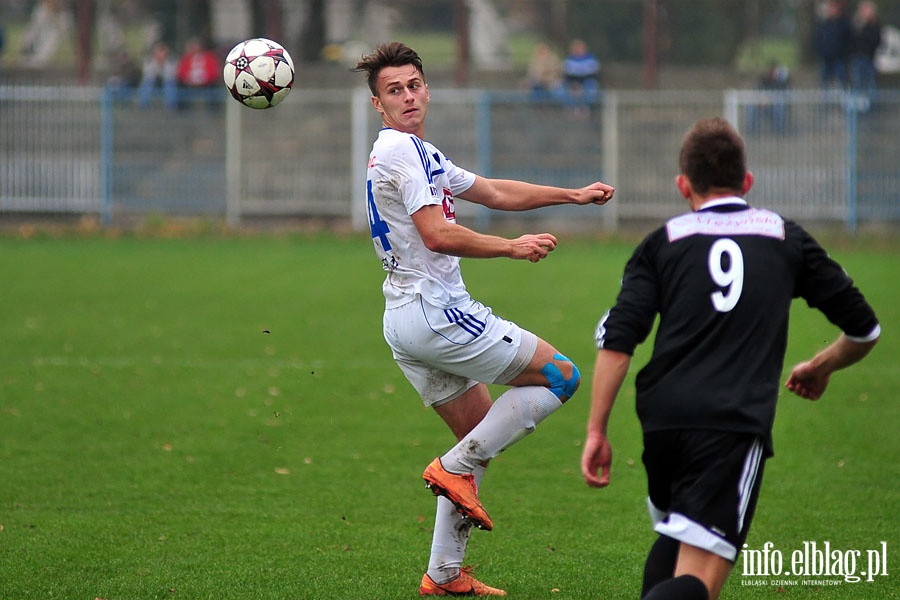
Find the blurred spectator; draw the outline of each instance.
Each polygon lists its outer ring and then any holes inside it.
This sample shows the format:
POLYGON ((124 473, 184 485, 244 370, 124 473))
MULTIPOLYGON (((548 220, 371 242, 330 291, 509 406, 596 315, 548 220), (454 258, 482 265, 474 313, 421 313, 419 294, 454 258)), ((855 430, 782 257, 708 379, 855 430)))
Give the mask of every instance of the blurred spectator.
POLYGON ((869 0, 864 0, 858 6, 853 23, 853 41, 851 62, 852 72, 852 84, 854 89, 864 95, 865 99, 870 102, 876 90, 876 81, 875 54, 881 43, 881 24, 878 18, 876 5, 869 0))
POLYGON ((111 53, 110 62, 111 71, 107 83, 107 87, 113 94, 115 99, 124 100, 128 98, 141 82, 142 74, 141 68, 124 46, 119 46, 111 53))
POLYGON ((570 51, 563 63, 563 73, 566 94, 570 105, 585 109, 595 103, 599 95, 599 81, 600 63, 588 49, 584 41, 580 39, 574 39, 570 45, 570 51))
POLYGON ((164 107, 174 110, 178 107, 177 68, 177 63, 172 57, 168 45, 164 42, 158 41, 153 46, 149 55, 143 63, 141 80, 138 92, 138 103, 141 108, 147 108, 157 91, 161 89, 164 107))
POLYGON ((540 102, 544 102, 555 98, 559 98, 562 91, 562 63, 554 51, 545 43, 537 43, 535 47, 528 66, 527 80, 532 100, 540 102))
POLYGON ((835 80, 841 89, 848 89, 848 60, 851 48, 853 31, 851 22, 844 10, 844 3, 840 0, 828 0, 824 7, 824 13, 818 21, 815 32, 815 47, 820 63, 820 76, 822 87, 827 89, 835 80))
POLYGON ((790 72, 787 66, 776 60, 772 60, 767 69, 760 78, 759 82, 762 89, 771 90, 786 90, 789 86, 790 72))
POLYGON ((217 54, 213 51, 199 38, 192 38, 187 43, 177 67, 177 79, 179 84, 183 89, 188 90, 188 96, 202 96, 208 100, 211 108, 217 106, 217 97, 208 92, 214 87, 218 90, 222 74, 222 62, 217 54))
POLYGON ((55 56, 63 41, 73 31, 73 21, 72 16, 59 0, 42 0, 35 5, 21 38, 20 47, 21 64, 26 67, 39 68, 46 66, 55 56))
POLYGON ((178 63, 177 70, 178 83, 187 88, 205 88, 217 84, 221 73, 221 66, 218 56, 211 50, 198 38, 193 38, 187 42, 185 50, 178 63))
POLYGON ((761 121, 765 120, 769 122, 774 132, 783 133, 786 128, 788 106, 785 97, 790 85, 790 72, 787 66, 774 59, 759 79, 758 86, 761 91, 766 92, 763 100, 757 104, 751 104, 749 118, 749 130, 758 131, 761 126, 761 121))

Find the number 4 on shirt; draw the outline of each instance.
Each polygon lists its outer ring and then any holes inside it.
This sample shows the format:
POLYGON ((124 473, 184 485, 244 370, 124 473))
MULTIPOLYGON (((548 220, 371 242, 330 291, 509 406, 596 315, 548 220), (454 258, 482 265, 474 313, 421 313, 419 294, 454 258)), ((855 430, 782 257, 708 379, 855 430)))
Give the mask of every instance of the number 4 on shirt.
POLYGON ((372 183, 370 179, 367 183, 367 209, 369 225, 373 239, 378 238, 382 247, 385 252, 391 251, 392 247, 387 237, 390 232, 388 224, 381 219, 374 201, 372 190, 372 183))

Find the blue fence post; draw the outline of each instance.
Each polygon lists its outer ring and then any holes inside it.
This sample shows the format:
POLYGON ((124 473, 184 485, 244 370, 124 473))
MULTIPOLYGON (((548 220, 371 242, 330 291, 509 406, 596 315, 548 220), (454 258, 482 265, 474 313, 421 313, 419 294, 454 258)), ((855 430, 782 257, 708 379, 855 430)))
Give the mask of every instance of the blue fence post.
POLYGON ((857 126, 858 114, 858 102, 861 98, 858 94, 852 92, 845 95, 846 146, 847 173, 846 208, 845 224, 849 233, 855 234, 858 222, 857 205, 857 168, 858 130, 857 126))
POLYGON ((101 202, 101 224, 105 227, 110 226, 113 200, 113 144, 114 136, 113 91, 108 87, 104 87, 101 98, 101 137, 100 160, 102 197, 101 202))

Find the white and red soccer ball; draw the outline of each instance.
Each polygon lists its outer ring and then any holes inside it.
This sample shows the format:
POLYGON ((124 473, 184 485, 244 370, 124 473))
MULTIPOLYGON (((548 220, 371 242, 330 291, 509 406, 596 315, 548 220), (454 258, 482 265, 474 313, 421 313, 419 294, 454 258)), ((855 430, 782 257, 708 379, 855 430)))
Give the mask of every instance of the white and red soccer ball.
POLYGON ((223 73, 225 86, 236 100, 251 108, 262 109, 273 107, 283 101, 292 88, 294 77, 294 64, 289 54, 279 43, 263 38, 255 38, 238 43, 227 55, 223 73))

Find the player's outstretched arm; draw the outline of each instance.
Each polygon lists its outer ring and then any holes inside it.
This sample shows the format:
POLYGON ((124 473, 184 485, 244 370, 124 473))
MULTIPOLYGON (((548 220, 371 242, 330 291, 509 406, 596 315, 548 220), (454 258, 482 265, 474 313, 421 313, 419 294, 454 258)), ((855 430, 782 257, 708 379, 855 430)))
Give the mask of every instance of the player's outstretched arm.
POLYGON ((581 471, 587 485, 591 487, 604 487, 609 484, 612 458, 612 450, 607 435, 608 420, 617 395, 627 373, 631 358, 628 354, 602 349, 598 352, 593 376, 591 406, 587 426, 587 432, 581 460, 581 471))
POLYGON ((412 215, 412 219, 426 247, 433 252, 468 258, 491 258, 502 257, 537 262, 547 257, 555 248, 558 242, 557 238, 550 233, 529 234, 513 239, 479 233, 460 225, 446 221, 441 206, 434 205, 421 208, 412 215))
POLYGON ((478 176, 472 186, 464 192, 459 194, 460 198, 497 210, 512 211, 522 211, 549 206, 565 204, 574 204, 583 205, 592 203, 602 205, 612 199, 615 189, 610 185, 600 182, 596 182, 582 188, 574 189, 538 185, 521 181, 501 179, 489 179, 478 176))
POLYGON ((803 398, 811 400, 819 400, 826 390, 832 373, 852 365, 864 358, 871 350, 877 342, 877 338, 870 341, 862 342, 853 341, 842 333, 837 340, 809 360, 798 364, 793 369, 785 385, 790 391, 803 398))

